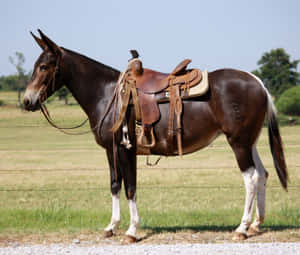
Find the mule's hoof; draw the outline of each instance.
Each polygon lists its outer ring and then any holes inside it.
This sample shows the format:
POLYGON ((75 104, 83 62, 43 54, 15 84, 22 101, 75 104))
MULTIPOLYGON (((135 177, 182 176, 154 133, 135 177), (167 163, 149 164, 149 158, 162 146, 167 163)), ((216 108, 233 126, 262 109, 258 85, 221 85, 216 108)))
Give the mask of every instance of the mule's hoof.
POLYGON ((104 235, 103 233, 104 238, 109 238, 113 236, 114 235, 112 230, 108 230, 110 231, 104 231, 104 235))
POLYGON ((247 236, 256 236, 261 234, 261 232, 258 228, 250 227, 248 230, 247 234, 249 235, 247 236))
POLYGON ((121 241, 122 245, 126 245, 136 243, 137 241, 136 237, 130 236, 131 235, 126 235, 121 241))
POLYGON ((244 233, 235 232, 233 237, 232 240, 235 241, 242 241, 247 239, 249 237, 244 233))

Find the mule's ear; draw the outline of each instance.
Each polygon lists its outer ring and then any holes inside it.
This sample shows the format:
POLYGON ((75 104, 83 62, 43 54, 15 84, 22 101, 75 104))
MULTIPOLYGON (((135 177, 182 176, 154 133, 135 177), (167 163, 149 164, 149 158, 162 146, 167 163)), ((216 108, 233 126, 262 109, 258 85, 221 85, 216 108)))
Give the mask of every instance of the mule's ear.
POLYGON ((43 40, 42 40, 36 36, 30 31, 30 33, 35 40, 42 50, 46 50, 47 49, 47 45, 45 44, 43 40))
POLYGON ((50 51, 56 55, 60 55, 62 53, 62 49, 58 46, 50 39, 39 29, 38 30, 39 34, 40 33, 41 38, 46 45, 50 51))

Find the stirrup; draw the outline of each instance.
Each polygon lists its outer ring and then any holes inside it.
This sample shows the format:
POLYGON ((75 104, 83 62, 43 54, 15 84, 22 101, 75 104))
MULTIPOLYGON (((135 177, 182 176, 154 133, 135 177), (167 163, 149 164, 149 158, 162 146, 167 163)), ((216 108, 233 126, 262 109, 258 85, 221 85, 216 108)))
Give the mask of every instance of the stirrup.
POLYGON ((138 144, 139 145, 143 147, 150 148, 151 148, 155 146, 155 139, 153 129, 153 127, 151 127, 150 131, 151 139, 149 143, 143 143, 144 137, 147 142, 148 140, 148 139, 146 135, 145 134, 145 130, 143 126, 142 131, 142 132, 138 138, 137 142, 138 144))

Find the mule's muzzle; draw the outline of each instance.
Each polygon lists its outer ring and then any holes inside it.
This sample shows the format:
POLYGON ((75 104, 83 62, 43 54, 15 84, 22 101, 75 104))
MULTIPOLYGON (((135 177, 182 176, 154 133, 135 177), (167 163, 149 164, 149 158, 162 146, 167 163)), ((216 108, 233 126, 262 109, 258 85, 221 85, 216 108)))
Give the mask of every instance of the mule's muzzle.
POLYGON ((25 110, 30 111, 35 111, 39 110, 41 106, 40 107, 40 102, 41 88, 37 89, 31 88, 33 87, 29 85, 26 90, 23 98, 23 102, 25 110))
POLYGON ((28 98, 24 97, 23 102, 25 110, 34 112, 35 111, 39 110, 41 106, 40 105, 39 100, 37 100, 34 102, 28 98))

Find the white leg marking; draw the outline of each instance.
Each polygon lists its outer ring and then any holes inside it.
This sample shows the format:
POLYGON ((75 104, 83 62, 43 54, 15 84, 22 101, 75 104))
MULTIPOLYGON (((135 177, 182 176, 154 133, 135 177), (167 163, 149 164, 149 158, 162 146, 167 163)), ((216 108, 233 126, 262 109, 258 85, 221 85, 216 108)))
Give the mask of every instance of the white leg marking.
POLYGON ((105 231, 110 231, 114 232, 114 231, 120 224, 120 193, 119 191, 116 195, 112 195, 112 215, 110 224, 105 228, 105 231))
POLYGON ((259 225, 264 222, 265 212, 265 206, 266 190, 267 172, 263 165, 261 160, 258 154, 256 146, 253 146, 252 153, 253 159, 255 163, 255 165, 259 175, 259 178, 257 190, 257 196, 256 215, 255 220, 251 225, 251 227, 258 231, 259 229, 259 225))
POLYGON ((236 229, 236 233, 237 232, 245 234, 247 233, 247 230, 251 222, 254 202, 255 196, 257 191, 258 181, 259 177, 258 172, 254 167, 251 167, 242 173, 246 190, 246 195, 244 211, 242 219, 240 226, 236 229))
POLYGON ((130 213, 130 226, 126 233, 126 235, 134 237, 136 237, 136 230, 139 225, 139 218, 137 206, 136 201, 136 196, 134 196, 134 198, 130 200, 128 200, 129 209, 130 213))

